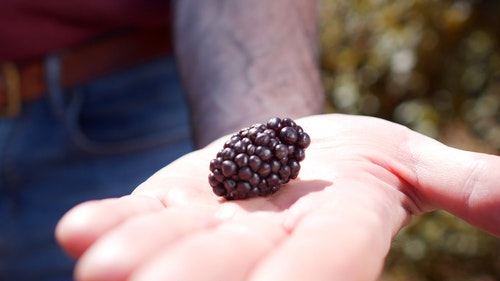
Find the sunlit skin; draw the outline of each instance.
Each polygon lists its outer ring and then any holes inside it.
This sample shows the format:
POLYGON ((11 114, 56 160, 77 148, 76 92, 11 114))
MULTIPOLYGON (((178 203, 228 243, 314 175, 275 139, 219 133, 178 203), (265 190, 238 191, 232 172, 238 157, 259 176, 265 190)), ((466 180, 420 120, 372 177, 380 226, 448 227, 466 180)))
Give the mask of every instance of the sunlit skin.
POLYGON ((451 148, 399 125, 375 118, 343 115, 319 115, 296 120, 312 138, 298 179, 290 182, 273 195, 241 201, 227 201, 214 195, 207 181, 208 163, 224 142, 223 138, 202 149, 189 154, 161 170, 141 185, 130 195, 120 198, 86 202, 70 210, 61 220, 56 229, 56 237, 67 253, 78 259, 75 274, 77 280, 344 280, 376 280, 381 271, 393 237, 413 216, 438 209, 444 209, 495 235, 500 235, 500 157, 469 152, 451 148))

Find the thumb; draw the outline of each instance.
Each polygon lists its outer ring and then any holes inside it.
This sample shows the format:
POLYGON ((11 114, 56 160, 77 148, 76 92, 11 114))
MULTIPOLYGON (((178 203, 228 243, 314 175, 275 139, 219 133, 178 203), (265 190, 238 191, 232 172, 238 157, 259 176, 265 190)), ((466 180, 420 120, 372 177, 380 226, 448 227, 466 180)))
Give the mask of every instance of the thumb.
POLYGON ((405 158, 400 160, 403 165, 400 175, 415 188, 417 196, 423 204, 432 208, 445 210, 461 218, 470 223, 500 237, 500 157, 491 155, 466 151, 449 147, 425 136, 412 132, 405 145, 408 152, 405 158))

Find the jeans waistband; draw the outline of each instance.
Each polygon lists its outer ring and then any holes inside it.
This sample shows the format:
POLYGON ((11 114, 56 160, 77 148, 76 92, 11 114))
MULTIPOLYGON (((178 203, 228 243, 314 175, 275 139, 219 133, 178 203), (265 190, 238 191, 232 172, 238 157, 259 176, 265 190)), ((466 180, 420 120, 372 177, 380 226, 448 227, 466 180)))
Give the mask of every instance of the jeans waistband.
MULTIPOLYGON (((124 31, 116 32, 112 35, 103 37, 83 45, 73 48, 59 51, 57 55, 60 60, 59 66, 64 74, 59 79, 60 84, 66 89, 80 84, 152 59, 171 54, 172 46, 170 29, 160 29, 158 30, 124 31)), ((49 85, 47 85, 45 59, 20 64, 13 62, 0 62, 0 115, 9 116, 16 116, 20 111, 21 101, 30 101, 40 97, 47 92, 49 85)))

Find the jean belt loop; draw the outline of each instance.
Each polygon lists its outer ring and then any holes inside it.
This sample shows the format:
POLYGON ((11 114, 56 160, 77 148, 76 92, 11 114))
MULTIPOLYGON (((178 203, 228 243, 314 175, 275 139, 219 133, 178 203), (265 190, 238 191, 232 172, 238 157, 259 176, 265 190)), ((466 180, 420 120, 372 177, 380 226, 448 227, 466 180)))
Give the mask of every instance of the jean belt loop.
POLYGON ((57 53, 51 54, 46 57, 44 63, 44 70, 47 93, 48 99, 54 114, 58 118, 64 118, 66 111, 66 105, 64 92, 64 88, 62 84, 62 76, 61 55, 57 53))

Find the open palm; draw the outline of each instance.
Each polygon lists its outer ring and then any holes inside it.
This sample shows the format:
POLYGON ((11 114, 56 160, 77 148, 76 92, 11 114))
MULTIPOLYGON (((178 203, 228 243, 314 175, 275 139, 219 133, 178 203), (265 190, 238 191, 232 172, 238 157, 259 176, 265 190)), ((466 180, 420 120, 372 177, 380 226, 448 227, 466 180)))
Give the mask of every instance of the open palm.
POLYGON ((414 216, 440 207, 496 235, 500 235, 500 193, 498 185, 500 181, 500 157, 453 149, 398 125, 375 118, 343 115, 320 115, 296 120, 312 138, 312 143, 306 152, 299 178, 285 185, 274 195, 241 201, 226 201, 215 196, 207 182, 208 164, 222 145, 223 140, 217 141, 205 148, 186 155, 158 172, 136 189, 132 194, 121 198, 86 202, 76 207, 63 217, 56 230, 58 241, 69 254, 79 259, 75 273, 78 280, 375 280, 380 273, 393 236, 414 216))

